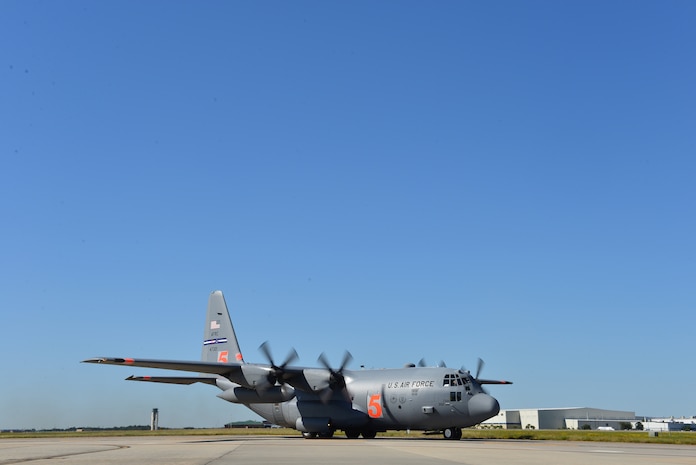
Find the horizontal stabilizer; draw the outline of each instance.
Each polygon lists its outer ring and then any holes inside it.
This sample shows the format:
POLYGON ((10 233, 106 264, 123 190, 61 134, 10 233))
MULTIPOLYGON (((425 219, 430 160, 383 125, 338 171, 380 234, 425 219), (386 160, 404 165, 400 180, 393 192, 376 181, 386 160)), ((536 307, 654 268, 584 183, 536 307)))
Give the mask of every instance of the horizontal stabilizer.
POLYGON ((201 377, 203 376, 192 377, 159 376, 130 376, 125 380, 164 383, 186 385, 190 385, 198 382, 207 384, 216 385, 216 377, 201 377))
POLYGON ((241 363, 223 363, 213 362, 191 361, 160 360, 146 359, 99 357, 83 360, 84 363, 107 364, 151 368, 214 374, 226 376, 240 371, 241 363))

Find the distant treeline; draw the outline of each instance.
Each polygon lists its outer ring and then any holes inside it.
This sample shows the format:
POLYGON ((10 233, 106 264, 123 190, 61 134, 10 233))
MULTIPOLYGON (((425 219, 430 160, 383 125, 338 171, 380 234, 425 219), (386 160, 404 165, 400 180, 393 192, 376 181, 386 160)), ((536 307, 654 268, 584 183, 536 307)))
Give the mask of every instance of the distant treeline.
MULTIPOLYGON (((129 426, 99 427, 76 427, 64 428, 42 429, 5 429, 0 432, 67 432, 90 431, 127 431, 146 430, 150 430, 150 425, 131 425, 129 426)), ((167 428, 158 428, 166 430, 167 428)))
MULTIPOLYGON (((148 431, 152 428, 148 425, 130 425, 128 426, 98 427, 78 427, 43 429, 6 429, 0 430, 1 433, 24 433, 77 432, 100 431, 148 431)), ((266 428, 271 427, 270 423, 246 420, 225 424, 225 428, 266 428)), ((158 427, 159 430, 181 429, 192 430, 197 428, 192 427, 174 428, 158 427)))

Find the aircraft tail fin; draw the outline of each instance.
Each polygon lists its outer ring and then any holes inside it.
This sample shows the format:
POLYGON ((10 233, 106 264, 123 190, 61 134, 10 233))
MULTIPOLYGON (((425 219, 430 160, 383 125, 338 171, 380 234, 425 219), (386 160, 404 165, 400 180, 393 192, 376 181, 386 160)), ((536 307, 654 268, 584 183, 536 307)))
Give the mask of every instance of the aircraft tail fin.
POLYGON ((210 294, 207 310, 206 322, 204 332, 203 344, 201 360, 205 362, 219 362, 224 363, 231 362, 244 363, 242 355, 232 323, 222 291, 215 291, 210 294))

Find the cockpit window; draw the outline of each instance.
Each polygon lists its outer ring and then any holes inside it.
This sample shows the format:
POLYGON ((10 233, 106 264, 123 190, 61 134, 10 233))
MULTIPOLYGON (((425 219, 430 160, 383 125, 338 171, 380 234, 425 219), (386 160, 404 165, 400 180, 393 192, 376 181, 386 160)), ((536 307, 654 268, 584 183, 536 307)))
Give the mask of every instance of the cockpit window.
POLYGON ((454 386, 461 386, 465 384, 466 384, 466 379, 462 380, 461 376, 459 374, 455 373, 456 374, 445 374, 443 381, 443 387, 454 386))

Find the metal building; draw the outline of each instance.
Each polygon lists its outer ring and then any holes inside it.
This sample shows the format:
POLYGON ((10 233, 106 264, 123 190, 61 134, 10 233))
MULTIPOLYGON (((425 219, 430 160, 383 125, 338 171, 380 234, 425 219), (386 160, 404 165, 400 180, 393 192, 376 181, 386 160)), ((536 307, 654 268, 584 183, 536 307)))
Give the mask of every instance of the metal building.
POLYGON ((635 412, 599 409, 584 407, 575 407, 571 408, 547 408, 531 409, 501 410, 499 414, 481 423, 481 427, 496 427, 506 429, 583 429, 589 428, 594 429, 621 429, 621 423, 630 422, 633 426, 636 422, 635 412))

